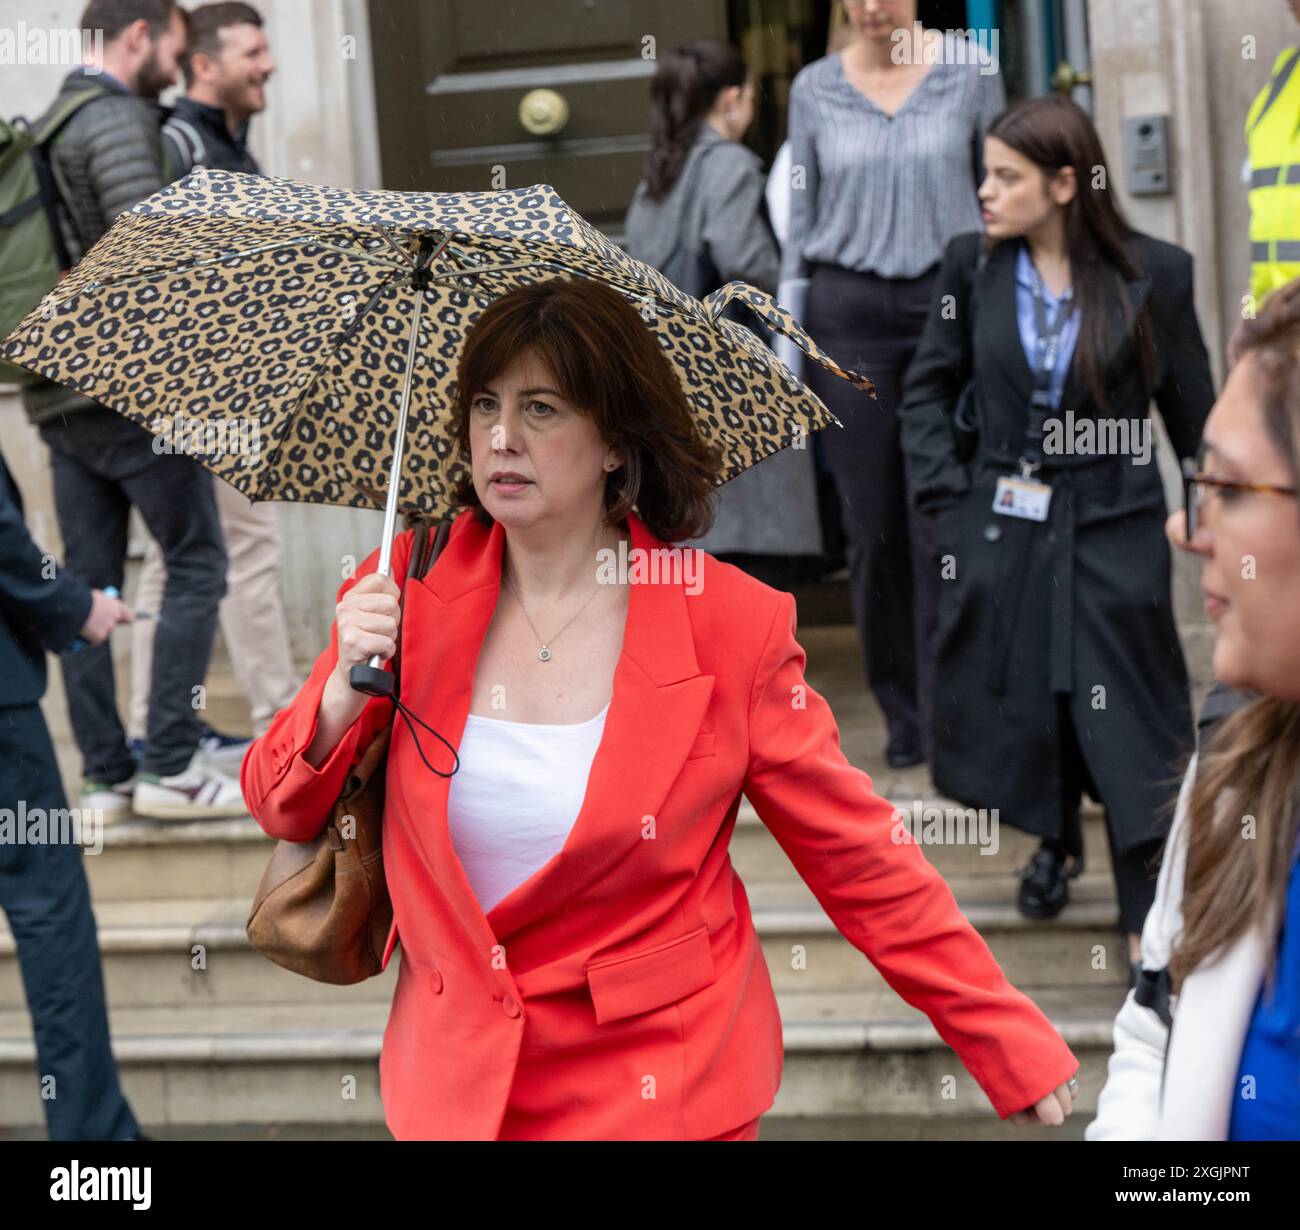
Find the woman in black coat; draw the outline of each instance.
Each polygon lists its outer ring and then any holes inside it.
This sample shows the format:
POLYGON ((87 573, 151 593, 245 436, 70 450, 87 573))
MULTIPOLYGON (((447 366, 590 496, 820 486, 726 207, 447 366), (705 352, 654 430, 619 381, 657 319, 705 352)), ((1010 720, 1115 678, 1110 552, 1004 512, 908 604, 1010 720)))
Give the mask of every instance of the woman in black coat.
POLYGON ((1022 877, 1018 906, 1028 917, 1053 918, 1068 901, 1067 880, 1082 870, 1081 791, 1104 804, 1123 929, 1134 961, 1142 923, 1155 891, 1148 862, 1159 846, 1158 823, 1194 737, 1187 676, 1172 611, 1165 503, 1148 409, 1153 397, 1178 456, 1193 457, 1215 392, 1195 313, 1191 256, 1184 250, 1129 229, 1108 190, 1104 152, 1089 117, 1068 99, 1048 96, 1019 103, 994 121, 985 140, 986 179, 979 190, 986 230, 950 241, 922 341, 905 380, 902 433, 911 499, 933 521, 941 580, 938 617, 933 772, 936 787, 968 806, 998 809, 999 819, 1043 839, 1022 877))

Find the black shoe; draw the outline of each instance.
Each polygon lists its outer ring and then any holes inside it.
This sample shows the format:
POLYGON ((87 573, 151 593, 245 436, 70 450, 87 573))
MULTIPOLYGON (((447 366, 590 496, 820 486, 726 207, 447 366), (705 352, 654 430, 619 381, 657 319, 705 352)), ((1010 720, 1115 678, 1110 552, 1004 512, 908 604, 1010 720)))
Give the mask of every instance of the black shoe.
POLYGON ((891 741, 888 745, 886 751, 886 760, 889 767, 893 769, 902 769, 924 763, 926 758, 922 749, 914 745, 904 744, 897 744, 891 741))
POLYGON ((1072 869, 1067 872, 1063 860, 1051 849, 1044 845, 1037 850, 1028 864, 1019 872, 1022 878, 1018 894, 1018 908, 1022 915, 1036 919, 1050 919, 1056 917, 1069 901, 1068 880, 1077 876, 1082 868, 1082 859, 1074 859, 1072 869))

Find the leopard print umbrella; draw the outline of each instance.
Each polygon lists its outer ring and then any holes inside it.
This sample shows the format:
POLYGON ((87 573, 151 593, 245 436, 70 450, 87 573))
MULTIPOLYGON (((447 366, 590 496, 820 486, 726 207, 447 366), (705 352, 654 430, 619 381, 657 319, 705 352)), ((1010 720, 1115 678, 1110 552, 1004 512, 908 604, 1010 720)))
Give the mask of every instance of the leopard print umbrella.
POLYGON ((722 483, 806 434, 838 421, 753 332, 719 315, 736 298, 826 368, 875 396, 870 379, 837 366, 769 295, 736 281, 700 301, 686 295, 654 269, 635 260, 571 209, 548 185, 490 192, 436 193, 352 190, 201 168, 126 212, 0 346, 1 357, 95 398, 159 436, 155 447, 187 452, 251 499, 373 506, 387 486, 414 315, 420 318, 409 382, 409 411, 396 505, 403 513, 441 519, 452 511, 448 494, 468 467, 450 433, 457 359, 468 329, 496 296, 554 275, 597 278, 625 294, 654 333, 677 374, 704 437, 724 446, 722 483), (437 245, 421 313, 415 314, 411 269, 421 239, 437 245))

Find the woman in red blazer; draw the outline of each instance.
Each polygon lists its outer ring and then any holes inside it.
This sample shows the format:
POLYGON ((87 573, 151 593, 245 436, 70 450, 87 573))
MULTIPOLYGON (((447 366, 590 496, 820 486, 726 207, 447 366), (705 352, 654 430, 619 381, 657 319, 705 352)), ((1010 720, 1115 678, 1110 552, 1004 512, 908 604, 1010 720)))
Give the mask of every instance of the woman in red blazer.
MULTIPOLYGON (((805 654, 795 638, 795 599, 702 552, 676 552, 677 572, 638 573, 707 524, 720 458, 703 440, 673 370, 637 313, 616 290, 557 278, 498 298, 468 334, 458 369, 456 435, 469 468, 453 496, 464 505, 430 574, 409 585, 401 613, 403 703, 460 752, 471 781, 485 778, 465 734, 470 713, 531 725, 530 736, 607 715, 578 813, 533 814, 522 762, 487 765, 503 794, 505 823, 554 825, 556 853, 484 909, 452 839, 458 795, 449 749, 395 722, 388 764, 383 846, 395 920, 384 954, 385 965, 400 934, 404 955, 379 1063, 388 1128, 400 1139, 752 1139, 781 1082, 782 1023, 744 890, 727 854, 743 792, 844 936, 874 964, 903 999, 926 1013, 1005 1119, 1057 1124, 1070 1112, 1077 1060, 1038 1008, 1013 987, 919 848, 892 840, 893 807, 843 755, 832 711, 804 679, 805 654)), ((377 551, 340 589, 333 635, 299 694, 245 756, 241 786, 252 813, 269 836, 305 842, 319 833, 350 768, 391 709, 348 688, 350 665, 396 649, 398 585, 376 573, 377 551)), ((404 578, 412 533, 396 539, 392 575, 404 578)))

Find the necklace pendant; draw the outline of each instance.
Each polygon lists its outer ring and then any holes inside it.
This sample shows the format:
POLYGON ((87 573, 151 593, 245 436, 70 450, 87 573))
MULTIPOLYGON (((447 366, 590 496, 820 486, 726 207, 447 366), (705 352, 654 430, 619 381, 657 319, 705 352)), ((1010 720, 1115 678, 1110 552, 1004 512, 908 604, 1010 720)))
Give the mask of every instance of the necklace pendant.
POLYGON ((550 651, 544 644, 539 651, 538 656, 540 660, 547 661, 551 659, 552 655, 550 651))

